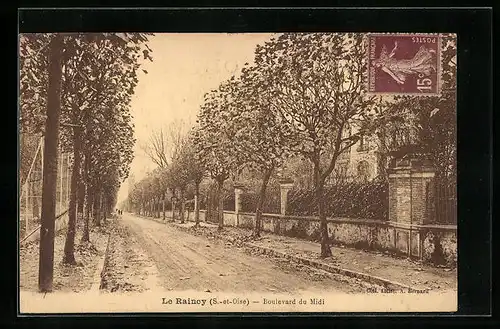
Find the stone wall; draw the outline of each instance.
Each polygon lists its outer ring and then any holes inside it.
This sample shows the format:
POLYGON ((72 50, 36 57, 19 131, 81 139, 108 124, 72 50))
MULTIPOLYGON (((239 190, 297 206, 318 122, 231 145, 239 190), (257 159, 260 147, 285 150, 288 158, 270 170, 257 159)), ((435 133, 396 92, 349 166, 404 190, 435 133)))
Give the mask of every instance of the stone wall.
POLYGON ((224 225, 227 226, 237 227, 238 226, 237 219, 237 214, 236 216, 235 212, 229 211, 224 211, 224 225))
MULTIPOLYGON (((395 255, 408 256, 435 264, 446 264, 455 267, 457 260, 457 246, 456 225, 413 225, 383 221, 342 218, 329 218, 327 225, 332 245, 342 245, 364 250, 388 252, 395 255)), ((286 216, 275 214, 263 214, 262 223, 263 231, 286 236, 320 242, 320 225, 318 217, 286 216)), ((252 229, 254 225, 254 213, 242 213, 236 214, 230 211, 224 211, 224 225, 252 229)), ((203 209, 200 213, 200 220, 205 218, 203 209)), ((189 220, 195 220, 193 215, 189 220)))
POLYGON ((453 225, 445 226, 436 226, 428 226, 423 232, 422 236, 423 242, 423 253, 422 257, 424 261, 441 264, 456 264, 457 260, 457 240, 456 229, 453 225))
MULTIPOLYGON (((185 220, 188 221, 195 221, 195 213, 193 210, 189 211, 186 210, 185 215, 185 220)), ((205 211, 201 210, 200 209, 200 213, 199 218, 200 222, 204 222, 205 220, 205 211)), ((172 219, 172 211, 170 210, 166 210, 165 213, 165 217, 168 219, 172 219)), ((176 212, 176 219, 178 220, 179 213, 177 209, 176 212)), ((164 218, 163 217, 163 213, 161 211, 160 213, 160 219, 164 218)))

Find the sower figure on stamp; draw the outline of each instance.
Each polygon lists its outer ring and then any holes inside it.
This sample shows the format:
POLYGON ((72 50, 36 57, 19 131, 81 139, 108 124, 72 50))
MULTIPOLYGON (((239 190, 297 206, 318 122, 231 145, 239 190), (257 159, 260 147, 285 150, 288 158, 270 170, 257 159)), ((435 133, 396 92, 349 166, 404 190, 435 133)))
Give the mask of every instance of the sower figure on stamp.
POLYGON ((430 75, 433 71, 437 71, 433 59, 435 55, 435 50, 429 49, 422 45, 412 59, 403 59, 399 60, 393 57, 398 47, 397 41, 394 42, 394 47, 389 54, 385 45, 382 46, 380 57, 373 62, 376 67, 380 68, 387 73, 399 84, 404 84, 406 80, 406 75, 422 74, 426 76, 430 75))

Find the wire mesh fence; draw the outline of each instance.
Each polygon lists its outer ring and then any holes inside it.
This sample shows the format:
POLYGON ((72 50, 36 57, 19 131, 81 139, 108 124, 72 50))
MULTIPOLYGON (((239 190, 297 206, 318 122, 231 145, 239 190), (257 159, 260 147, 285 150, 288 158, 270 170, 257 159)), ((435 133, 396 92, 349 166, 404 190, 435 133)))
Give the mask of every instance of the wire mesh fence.
MULTIPOLYGON (((29 170, 24 176, 24 181, 20 181, 19 224, 20 239, 25 238, 40 226, 41 213, 42 207, 43 165, 43 140, 41 137, 33 157, 29 170)), ((71 178, 70 153, 59 152, 56 191, 56 217, 60 218, 66 214, 69 206, 70 176, 71 178)))

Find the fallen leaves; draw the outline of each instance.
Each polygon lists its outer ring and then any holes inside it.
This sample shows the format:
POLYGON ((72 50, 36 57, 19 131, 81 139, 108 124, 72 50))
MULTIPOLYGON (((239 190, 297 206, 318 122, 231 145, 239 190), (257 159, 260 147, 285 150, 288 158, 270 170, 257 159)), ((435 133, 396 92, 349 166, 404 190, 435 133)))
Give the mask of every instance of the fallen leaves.
POLYGON ((115 224, 112 229, 109 246, 107 263, 102 281, 102 287, 100 288, 110 292, 142 292, 151 288, 148 285, 148 279, 155 274, 153 268, 151 270, 152 262, 140 247, 139 242, 136 238, 132 236, 130 229, 120 224, 115 224))
MULTIPOLYGON (((107 236, 96 229, 90 231, 90 239, 93 246, 75 244, 75 256, 77 263, 76 265, 70 265, 62 263, 66 234, 66 230, 61 230, 56 236, 54 242, 54 282, 53 287, 55 291, 65 291, 80 292, 89 290, 92 285, 95 272, 101 256, 106 248, 107 236)), ((23 246, 20 250, 20 286, 24 289, 38 291, 38 258, 39 253, 38 246, 38 240, 23 246)), ((81 237, 81 227, 78 227, 75 241, 79 241, 81 237)))
MULTIPOLYGON (((387 250, 374 253, 358 250, 343 245, 339 246, 333 257, 323 259, 319 257, 319 247, 311 246, 312 242, 264 233, 260 239, 253 239, 249 234, 250 230, 226 226, 222 232, 218 232, 216 227, 209 227, 205 226, 196 231, 197 235, 210 239, 210 244, 235 247, 242 247, 246 254, 261 258, 267 258, 276 263, 278 268, 292 275, 299 275, 303 273, 308 276, 311 281, 332 280, 345 283, 352 292, 364 291, 365 287, 379 287, 376 285, 370 284, 361 280, 338 274, 316 272, 312 267, 299 264, 292 258, 284 257, 263 252, 260 248, 250 246, 244 242, 250 241, 253 245, 278 251, 286 255, 299 257, 356 271, 363 271, 372 275, 391 279, 400 282, 408 284, 412 282, 424 285, 429 288, 436 289, 451 284, 450 275, 445 273, 454 269, 441 267, 438 273, 430 272, 424 262, 413 260, 393 257, 387 250)), ((220 256, 214 259, 219 260, 220 256)))

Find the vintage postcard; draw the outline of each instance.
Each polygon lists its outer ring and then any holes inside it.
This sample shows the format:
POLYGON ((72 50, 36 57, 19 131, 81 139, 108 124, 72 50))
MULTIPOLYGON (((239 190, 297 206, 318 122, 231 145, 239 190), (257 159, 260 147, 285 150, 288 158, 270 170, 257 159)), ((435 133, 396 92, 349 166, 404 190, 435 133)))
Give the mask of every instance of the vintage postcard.
POLYGON ((19 212, 19 300, 20 314, 144 312, 180 313, 209 312, 457 312, 456 95, 457 35, 437 33, 368 33, 44 33, 19 35, 19 129, 20 133, 19 212))

